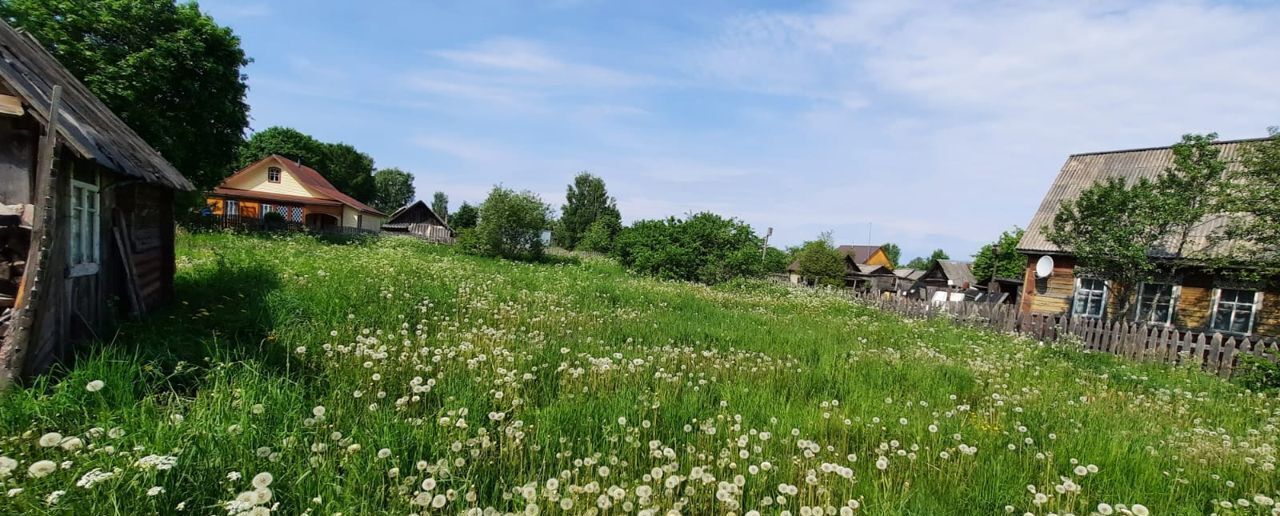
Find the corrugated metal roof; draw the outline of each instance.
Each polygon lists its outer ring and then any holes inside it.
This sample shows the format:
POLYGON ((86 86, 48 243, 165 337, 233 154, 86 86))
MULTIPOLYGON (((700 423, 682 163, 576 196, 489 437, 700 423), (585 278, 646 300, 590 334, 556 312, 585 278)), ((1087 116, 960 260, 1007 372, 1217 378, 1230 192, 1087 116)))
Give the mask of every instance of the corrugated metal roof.
POLYGON ((30 108, 30 113, 43 123, 48 122, 53 85, 62 86, 58 131, 62 141, 82 157, 92 160, 113 171, 180 190, 190 191, 195 188, 188 180, 110 110, 30 35, 16 30, 0 19, 0 76, 30 108))
MULTIPOLYGON (((1069 157, 1030 221, 1018 246, 1019 251, 1027 252, 1058 253, 1064 251, 1048 241, 1044 230, 1052 221, 1062 201, 1078 199, 1083 190, 1102 180, 1117 177, 1123 178, 1131 185, 1141 178, 1154 179, 1173 164, 1172 146, 1161 147, 1077 154, 1069 157)), ((1192 230, 1186 249, 1204 249, 1208 244, 1208 237, 1220 229, 1225 222, 1222 217, 1215 217, 1204 221, 1192 230)), ((1245 145, 1266 139, 1239 140, 1221 141, 1215 144, 1221 151, 1222 158, 1233 163, 1245 145)))

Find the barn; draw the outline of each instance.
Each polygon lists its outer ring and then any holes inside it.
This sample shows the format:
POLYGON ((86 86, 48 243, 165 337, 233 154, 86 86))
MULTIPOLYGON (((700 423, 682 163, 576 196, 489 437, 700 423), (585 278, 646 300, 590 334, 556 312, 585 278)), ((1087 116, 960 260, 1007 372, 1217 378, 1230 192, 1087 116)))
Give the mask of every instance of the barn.
POLYGON ((136 316, 164 303, 172 294, 174 270, 174 192, 194 189, 189 181, 114 114, 32 37, 0 21, 0 143, 0 335, 0 389, 17 378, 39 372, 72 352, 75 343, 99 337, 103 328, 125 311, 136 316))
POLYGON ((451 243, 455 235, 454 231, 445 220, 423 201, 419 200, 396 210, 382 226, 382 231, 407 233, 431 241, 446 243, 451 243))

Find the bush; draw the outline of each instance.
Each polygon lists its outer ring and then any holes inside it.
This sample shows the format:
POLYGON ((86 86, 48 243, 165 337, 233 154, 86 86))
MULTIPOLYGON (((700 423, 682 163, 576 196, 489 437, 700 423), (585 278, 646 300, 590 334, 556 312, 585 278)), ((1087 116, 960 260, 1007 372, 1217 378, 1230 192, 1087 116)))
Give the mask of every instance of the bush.
POLYGON ((622 231, 615 240, 613 254, 623 265, 633 270, 662 278, 715 284, 739 277, 759 276, 763 271, 760 249, 762 242, 745 223, 731 218, 727 219, 704 211, 684 219, 646 220, 638 221, 622 231))
POLYGON ((474 254, 515 259, 537 260, 542 258, 544 250, 541 233, 549 226, 551 209, 537 195, 527 191, 519 192, 495 186, 479 209, 479 219, 474 230, 463 232, 459 240, 465 250, 474 254))
POLYGON ((601 217, 592 223, 577 244, 577 250, 607 253, 611 251, 617 234, 621 229, 619 222, 615 219, 606 217, 601 217))
POLYGON ((802 246, 796 257, 798 274, 807 280, 811 280, 820 285, 843 286, 846 269, 842 255, 835 249, 829 234, 824 234, 819 239, 807 242, 802 246))
POLYGON ((1236 368, 1234 378, 1237 383, 1246 388, 1256 391, 1263 391, 1280 389, 1280 365, 1269 360, 1241 354, 1238 358, 1238 364, 1236 368))

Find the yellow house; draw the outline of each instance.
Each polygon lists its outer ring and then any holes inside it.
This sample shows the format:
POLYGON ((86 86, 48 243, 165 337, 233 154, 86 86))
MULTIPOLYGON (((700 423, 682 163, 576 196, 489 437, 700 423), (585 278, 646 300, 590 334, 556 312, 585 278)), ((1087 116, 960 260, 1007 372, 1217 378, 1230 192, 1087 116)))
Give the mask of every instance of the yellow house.
POLYGON ((355 230, 378 231, 386 218, 385 214, 337 190, 318 171, 277 155, 271 155, 242 169, 226 179, 207 196, 207 205, 214 216, 243 221, 259 220, 271 212, 279 213, 286 222, 299 224, 315 230, 355 230))

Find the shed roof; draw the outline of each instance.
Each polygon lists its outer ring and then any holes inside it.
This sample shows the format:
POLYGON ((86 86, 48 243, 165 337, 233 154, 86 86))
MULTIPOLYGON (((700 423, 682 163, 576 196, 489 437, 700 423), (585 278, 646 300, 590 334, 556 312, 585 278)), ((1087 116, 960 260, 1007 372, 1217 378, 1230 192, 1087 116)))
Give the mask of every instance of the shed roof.
POLYGON ((109 109, 63 66, 30 34, 17 30, 0 19, 0 76, 27 105, 30 113, 43 124, 47 124, 53 87, 57 85, 63 87, 60 102, 58 132, 63 141, 81 157, 92 160, 115 172, 179 190, 193 190, 194 186, 162 156, 109 109))
MULTIPOLYGON (((1173 164, 1172 146, 1139 149, 1076 154, 1069 157, 1035 213, 1032 217, 1018 246, 1018 250, 1023 252, 1060 253, 1064 251, 1047 240, 1045 229, 1052 221, 1062 202, 1078 198, 1083 191, 1099 181, 1114 177, 1124 178, 1130 185, 1142 178, 1155 179, 1173 164)), ((1204 250, 1209 244, 1209 237, 1225 225, 1225 218, 1215 217, 1206 220, 1193 229, 1186 248, 1194 250, 1204 250)), ((1266 139, 1221 140, 1214 145, 1221 150, 1221 157, 1230 163, 1236 160, 1246 145, 1266 139)), ((1153 254, 1169 256, 1157 250, 1153 254)))
POLYGON ((949 260, 937 260, 935 267, 948 279, 958 286, 967 284, 972 285, 976 285, 976 280, 972 273, 972 262, 968 262, 949 260))
POLYGON ((874 254, 881 249, 881 246, 863 245, 841 245, 836 248, 843 256, 848 256, 857 264, 867 263, 874 254))
POLYGON ((397 226, 410 223, 411 221, 400 219, 405 218, 414 210, 424 210, 449 231, 453 231, 445 219, 437 214, 428 204, 421 200, 419 200, 401 207, 394 211, 389 217, 386 225, 397 226))

